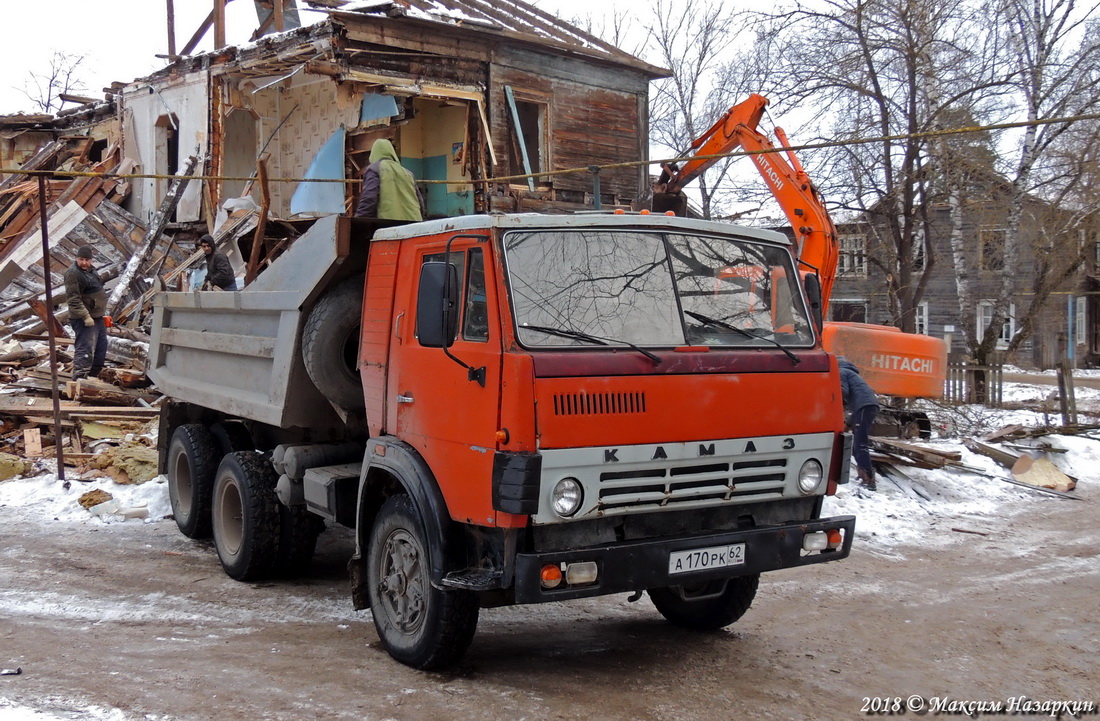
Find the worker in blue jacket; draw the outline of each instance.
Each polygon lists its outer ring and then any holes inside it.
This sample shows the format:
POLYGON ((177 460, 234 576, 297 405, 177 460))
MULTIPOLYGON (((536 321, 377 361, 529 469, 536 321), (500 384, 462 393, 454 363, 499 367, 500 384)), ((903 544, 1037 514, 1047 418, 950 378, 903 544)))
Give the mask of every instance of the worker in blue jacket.
POLYGON ((838 357, 843 401, 847 419, 847 424, 853 431, 853 456, 856 462, 860 484, 871 490, 876 490, 875 475, 869 452, 868 441, 870 429, 879 410, 879 402, 876 394, 862 377, 858 368, 844 357, 838 357))

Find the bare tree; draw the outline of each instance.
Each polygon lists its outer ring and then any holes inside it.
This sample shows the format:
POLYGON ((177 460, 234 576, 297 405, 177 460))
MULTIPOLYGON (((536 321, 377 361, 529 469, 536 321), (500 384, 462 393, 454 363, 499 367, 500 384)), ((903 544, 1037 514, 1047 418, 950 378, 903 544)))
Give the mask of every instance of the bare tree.
POLYGON ((820 160, 830 169, 821 185, 834 199, 844 199, 842 207, 868 220, 873 235, 870 261, 886 279, 887 300, 892 322, 907 331, 915 331, 916 312, 937 261, 932 242, 932 198, 937 189, 936 149, 929 132, 947 126, 958 116, 981 118, 993 101, 1001 81, 980 34, 981 5, 950 0, 827 0, 810 6, 800 6, 774 20, 786 28, 783 54, 788 97, 809 107, 828 109, 819 114, 822 138, 840 142, 820 160))
MULTIPOLYGON (((1100 39, 1097 35, 1096 4, 1080 5, 1074 0, 1002 0, 1000 17, 1010 32, 1010 56, 1016 65, 1010 81, 1020 112, 1030 123, 1021 134, 1010 162, 1011 197, 1005 224, 1003 256, 998 293, 988 326, 972 354, 981 362, 994 349, 1011 305, 1019 269, 1012 261, 1020 257, 1023 247, 1022 227, 1028 222, 1029 197, 1036 195, 1056 207, 1061 207, 1086 176, 1072 163, 1066 165, 1066 147, 1076 145, 1088 156, 1096 141, 1088 135, 1091 124, 1083 128, 1075 143, 1071 142, 1073 122, 1038 125, 1038 121, 1089 114, 1100 110, 1100 96, 1094 90, 1100 74, 1100 39)), ((1035 292, 1008 347, 1011 353, 1034 333, 1036 321, 1051 292, 1080 266, 1083 255, 1073 246, 1067 251, 1064 240, 1059 244, 1057 230, 1049 225, 1040 225, 1036 247, 1037 271, 1033 283, 1035 292)), ((1045 218, 1057 217, 1070 238, 1077 234, 1072 232, 1087 215, 1087 208, 1080 214, 1062 212, 1045 218)))
POLYGON ((22 92, 41 112, 48 113, 56 112, 63 105, 60 96, 64 94, 78 94, 86 91, 79 75, 87 55, 69 53, 62 51, 54 51, 47 69, 40 72, 30 71, 22 92))
MULTIPOLYGON (((690 145, 736 102, 764 88, 772 68, 756 47, 763 37, 753 35, 751 15, 730 12, 724 3, 708 0, 693 3, 690 12, 671 0, 654 0, 648 47, 649 61, 670 69, 673 76, 654 83, 651 91, 650 136, 652 144, 662 146, 678 157, 690 156, 690 145)), ((727 216, 735 198, 724 185, 729 182, 736 158, 726 158, 718 161, 698 179, 702 216, 708 219, 727 216)))

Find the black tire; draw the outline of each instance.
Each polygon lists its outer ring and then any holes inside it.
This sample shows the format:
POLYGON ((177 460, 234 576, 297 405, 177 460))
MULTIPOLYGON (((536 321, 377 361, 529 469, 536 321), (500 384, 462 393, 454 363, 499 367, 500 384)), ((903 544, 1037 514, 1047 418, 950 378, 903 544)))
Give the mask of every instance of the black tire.
POLYGON ((371 529, 368 547, 368 588, 373 619, 382 644, 395 660, 417 669, 431 669, 446 666, 458 660, 471 643, 477 625, 479 609, 476 596, 470 591, 441 590, 431 586, 429 552, 419 516, 408 495, 395 495, 384 503, 371 529))
POLYGON ((688 629, 700 631, 711 631, 726 627, 741 618, 751 605, 759 584, 759 573, 728 579, 720 593, 716 592, 724 581, 717 581, 690 586, 667 587, 651 589, 647 591, 655 607, 672 624, 688 629))
POLYGON ((276 563, 280 531, 279 505, 275 491, 277 479, 270 463, 259 453, 252 451, 241 451, 227 454, 222 460, 215 475, 211 513, 214 542, 223 568, 230 577, 242 581, 257 580, 270 575, 276 563))
POLYGON ((212 435, 223 455, 237 451, 246 451, 257 450, 249 432, 241 421, 225 421, 214 424, 210 430, 212 435))
POLYGON ((307 511, 304 505, 289 507, 279 504, 280 526, 279 546, 276 567, 280 574, 290 577, 299 575, 307 571, 311 563, 319 536, 325 527, 323 519, 307 511))
POLYGON ((211 531, 211 500, 215 473, 221 456, 216 443, 209 430, 201 424, 186 424, 176 428, 172 435, 167 455, 167 473, 170 501, 174 517, 179 529, 185 536, 195 539, 209 538, 211 531))
POLYGON ((365 276, 358 275, 349 278, 323 296, 308 314, 303 330, 302 353, 306 371, 317 388, 329 401, 347 410, 363 410, 365 403, 358 365, 359 334, 365 276))

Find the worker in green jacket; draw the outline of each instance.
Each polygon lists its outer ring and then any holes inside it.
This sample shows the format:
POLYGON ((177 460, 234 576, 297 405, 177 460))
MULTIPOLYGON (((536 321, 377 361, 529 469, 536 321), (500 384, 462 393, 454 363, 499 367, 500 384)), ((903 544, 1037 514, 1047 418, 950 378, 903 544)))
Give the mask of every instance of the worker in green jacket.
POLYGON ((378 139, 373 143, 369 158, 370 163, 363 175, 363 184, 355 212, 355 217, 373 217, 384 219, 418 221, 423 219, 423 200, 416 185, 414 175, 401 165, 399 158, 391 142, 386 139, 378 139))

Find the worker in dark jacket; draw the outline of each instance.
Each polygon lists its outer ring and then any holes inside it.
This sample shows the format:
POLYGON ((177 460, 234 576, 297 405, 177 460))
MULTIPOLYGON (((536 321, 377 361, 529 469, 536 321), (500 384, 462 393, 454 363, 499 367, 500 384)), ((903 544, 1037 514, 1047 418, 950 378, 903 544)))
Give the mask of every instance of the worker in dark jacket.
POLYGON ((75 335, 73 372, 72 377, 76 380, 89 376, 96 377, 103 369, 106 357, 107 347, 106 322, 104 318, 107 304, 107 297, 102 280, 93 267, 93 249, 86 245, 78 249, 75 263, 64 273, 64 279, 69 310, 69 320, 75 335))
POLYGON ((862 377, 858 368, 844 357, 838 357, 843 401, 848 418, 847 422, 853 433, 853 455, 856 462, 859 479, 861 484, 871 490, 876 490, 875 476, 869 453, 868 440, 870 429, 879 410, 878 397, 862 377))
POLYGON ((232 266, 225 253, 215 250, 212 235, 206 234, 200 238, 199 245, 206 258, 206 283, 213 288, 232 291, 237 290, 236 279, 232 266))
POLYGON ((418 221, 423 219, 423 202, 412 173, 402 166, 392 143, 386 139, 378 139, 373 143, 369 158, 370 164, 364 172, 362 189, 359 196, 355 213, 355 217, 372 217, 387 219, 418 221))

